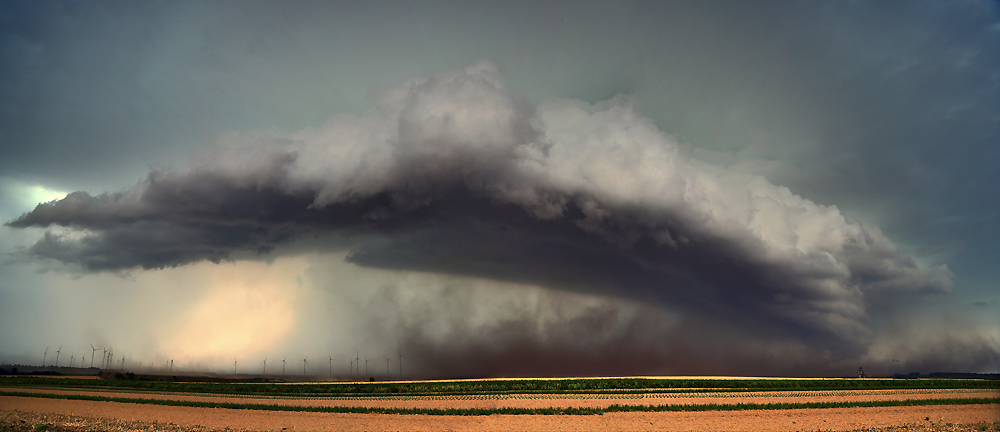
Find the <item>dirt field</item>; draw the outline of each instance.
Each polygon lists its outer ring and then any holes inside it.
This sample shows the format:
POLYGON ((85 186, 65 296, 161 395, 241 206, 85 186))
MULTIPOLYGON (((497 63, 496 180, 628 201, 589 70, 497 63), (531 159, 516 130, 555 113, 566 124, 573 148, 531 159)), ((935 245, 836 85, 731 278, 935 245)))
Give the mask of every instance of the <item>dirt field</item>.
MULTIPOLYGON (((608 413, 603 415, 559 416, 532 415, 448 416, 314 413, 217 409, 18 397, 0 397, 0 415, 9 420, 11 431, 19 424, 30 430, 34 424, 50 424, 66 431, 114 430, 178 431, 235 430, 260 431, 443 430, 466 431, 576 430, 767 431, 804 431, 808 430, 841 431, 894 427, 898 430, 921 430, 933 426, 935 430, 997 430, 1000 420, 1000 405, 962 405, 940 406, 731 411, 709 412, 608 413)), ((996 392, 941 390, 802 392, 739 394, 690 394, 678 397, 651 394, 629 395, 552 395, 341 398, 243 398, 208 396, 44 390, 45 393, 97 394, 104 396, 274 404, 446 408, 496 407, 603 406, 614 404, 647 404, 767 402, 802 402, 836 400, 884 400, 967 397, 998 397, 996 392)))
POLYGON ((536 408, 559 407, 595 408, 613 405, 674 405, 697 404, 774 403, 790 402, 795 403, 815 402, 963 398, 1000 398, 1000 393, 993 391, 955 389, 949 390, 916 389, 906 390, 852 390, 830 391, 689 393, 683 394, 529 394, 507 395, 429 396, 410 396, 301 398, 287 397, 255 397, 232 395, 201 395, 135 391, 129 392, 1 388, 0 391, 87 395, 165 400, 243 403, 303 406, 346 406, 357 407, 441 409, 448 408, 536 408))

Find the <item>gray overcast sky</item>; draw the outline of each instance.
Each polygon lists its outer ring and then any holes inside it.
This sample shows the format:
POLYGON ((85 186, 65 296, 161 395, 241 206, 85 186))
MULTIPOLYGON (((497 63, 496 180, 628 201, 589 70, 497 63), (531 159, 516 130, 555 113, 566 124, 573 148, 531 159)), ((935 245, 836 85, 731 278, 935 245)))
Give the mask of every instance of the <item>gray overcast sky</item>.
POLYGON ((995 372, 1000 356, 1000 228, 1000 5, 996 2, 343 2, 41 2, 0 3, 0 217, 9 224, 0 228, 0 327, 22 331, 0 334, 0 361, 40 362, 45 347, 111 345, 146 363, 183 355, 189 367, 224 368, 232 356, 268 357, 337 354, 346 366, 349 352, 408 353, 426 359, 425 373, 532 375, 559 373, 561 355, 582 360, 574 373, 846 374, 837 359, 864 361, 882 374, 951 369, 995 372), (731 341, 739 339, 743 369, 720 359, 731 341), (839 236, 832 246, 811 236, 820 222, 839 236), (747 204, 757 219, 742 219, 742 195, 769 198, 747 204), (48 209, 34 206, 76 191, 85 191, 48 209), (688 187, 675 202, 671 180, 688 187), (499 131, 481 118, 506 119, 499 131), (474 358, 479 368, 447 363, 474 358), (947 346, 955 358, 929 352, 947 346), (598 354, 622 351, 627 361, 598 354), (210 335, 192 336, 223 321, 210 335))

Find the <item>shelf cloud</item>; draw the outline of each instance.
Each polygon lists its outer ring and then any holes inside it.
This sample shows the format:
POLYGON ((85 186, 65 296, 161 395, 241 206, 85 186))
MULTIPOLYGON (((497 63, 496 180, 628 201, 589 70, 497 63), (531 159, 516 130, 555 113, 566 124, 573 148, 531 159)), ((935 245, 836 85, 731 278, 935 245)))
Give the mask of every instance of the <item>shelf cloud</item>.
POLYGON ((378 107, 367 115, 335 114, 320 126, 291 133, 259 131, 227 135, 193 154, 187 167, 156 170, 128 190, 96 194, 80 191, 38 206, 6 225, 17 228, 46 228, 43 237, 20 253, 73 266, 85 272, 121 272, 290 254, 302 248, 347 251, 347 261, 363 267, 408 270, 530 284, 553 289, 661 304, 734 326, 801 341, 815 348, 852 356, 864 354, 874 338, 869 315, 882 299, 951 291, 952 283, 948 267, 921 268, 877 227, 845 216, 833 205, 818 204, 764 178, 701 161, 620 97, 595 104, 561 99, 536 106, 509 86, 496 64, 483 60, 465 68, 411 79, 377 93, 378 107))

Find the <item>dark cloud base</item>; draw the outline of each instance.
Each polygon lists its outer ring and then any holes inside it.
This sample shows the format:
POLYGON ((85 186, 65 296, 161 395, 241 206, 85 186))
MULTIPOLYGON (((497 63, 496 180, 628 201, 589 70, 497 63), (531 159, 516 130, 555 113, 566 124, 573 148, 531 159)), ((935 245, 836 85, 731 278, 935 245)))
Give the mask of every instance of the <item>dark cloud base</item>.
MULTIPOLYGON (((676 143, 626 106, 557 106, 541 112, 507 86, 496 65, 482 61, 465 69, 411 80, 380 95, 380 110, 364 118, 333 116, 323 127, 288 138, 268 136, 236 137, 237 147, 208 148, 187 170, 158 170, 127 191, 96 195, 77 191, 58 201, 43 204, 6 225, 16 228, 53 228, 23 253, 95 272, 174 267, 202 261, 220 262, 247 253, 267 258, 307 242, 321 251, 350 249, 347 260, 361 266, 469 276, 651 303, 679 311, 691 325, 681 333, 656 331, 653 322, 639 320, 623 338, 627 361, 603 355, 597 345, 571 348, 588 322, 570 321, 548 342, 539 342, 513 321, 503 333, 472 334, 456 349, 422 341, 426 356, 475 358, 487 365, 492 353, 508 352, 508 359, 550 356, 553 369, 562 357, 579 359, 580 372, 637 364, 642 371, 670 363, 691 373, 729 368, 695 352, 729 352, 763 352, 767 343, 789 343, 813 357, 862 357, 873 340, 869 317, 888 305, 870 301, 892 295, 911 297, 950 290, 948 269, 922 270, 876 228, 844 218, 835 207, 821 207, 759 177, 740 176, 679 155, 676 143), (750 345, 724 335, 737 328, 750 345), (703 341, 721 337, 719 348, 707 348, 703 341), (667 343, 646 340, 646 331, 667 343)), ((496 373, 528 373, 531 363, 499 362, 496 373)), ((416 341, 422 340, 417 329, 404 329, 416 341)))
POLYGON ((879 329, 887 334, 875 344, 889 344, 892 355, 885 358, 868 355, 848 357, 804 342, 700 313, 676 309, 666 310, 654 303, 607 301, 600 304, 579 304, 557 295, 548 299, 562 318, 555 320, 524 311, 470 329, 470 316, 455 309, 474 310, 475 302, 483 300, 470 292, 447 292, 448 300, 431 295, 419 301, 400 301, 387 287, 365 327, 371 331, 369 338, 398 341, 397 350, 408 358, 414 357, 417 375, 447 378, 489 377, 533 377, 686 375, 829 377, 852 377, 860 366, 875 377, 916 372, 995 371, 1000 356, 995 341, 968 328, 965 335, 950 334, 934 327, 921 328, 923 322, 906 322, 907 330, 879 329), (443 322, 450 331, 442 335, 439 331, 443 322))
MULTIPOLYGON (((154 174, 141 200, 160 210, 153 215, 135 215, 114 221, 79 215, 100 212, 109 202, 124 199, 118 194, 93 197, 79 191, 59 202, 45 204, 7 225, 18 227, 60 225, 99 233, 72 240, 49 232, 28 251, 33 255, 78 265, 89 271, 123 271, 137 267, 152 269, 179 266, 202 260, 220 262, 241 251, 264 255, 296 240, 322 234, 330 251, 350 246, 349 262, 368 267, 422 271, 473 276, 667 304, 755 329, 762 334, 776 334, 807 341, 853 356, 863 352, 865 342, 826 332, 823 327, 807 327, 769 311, 770 299, 779 293, 771 281, 781 270, 741 260, 738 248, 723 241, 677 230, 690 241, 681 247, 669 247, 643 237, 627 248, 617 247, 577 226, 584 214, 570 202, 562 219, 540 220, 518 206, 501 204, 460 187, 420 198, 421 207, 400 206, 391 192, 317 209, 310 208, 313 196, 286 194, 268 187, 248 191, 199 175, 188 184, 196 190, 161 188, 154 174)), ((822 298, 799 297, 800 306, 822 298)))

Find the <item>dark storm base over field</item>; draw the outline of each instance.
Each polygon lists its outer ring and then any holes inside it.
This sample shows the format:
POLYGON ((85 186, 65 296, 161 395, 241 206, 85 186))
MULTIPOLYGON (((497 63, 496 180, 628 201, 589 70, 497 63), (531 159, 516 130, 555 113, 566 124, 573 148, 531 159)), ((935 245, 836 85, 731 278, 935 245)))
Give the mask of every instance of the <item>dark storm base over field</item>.
POLYGON ((8 363, 96 366, 144 372, 197 371, 353 377, 502 377, 644 375, 852 376, 859 366, 877 377, 932 371, 1000 372, 1000 314, 997 216, 1000 125, 1000 4, 993 0, 734 4, 726 1, 317 3, 189 2, 137 3, 52 1, 0 3, 0 83, 0 172, 0 329, 0 361, 8 363))

